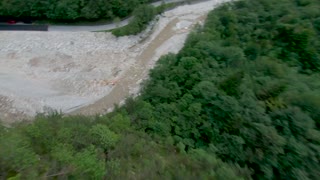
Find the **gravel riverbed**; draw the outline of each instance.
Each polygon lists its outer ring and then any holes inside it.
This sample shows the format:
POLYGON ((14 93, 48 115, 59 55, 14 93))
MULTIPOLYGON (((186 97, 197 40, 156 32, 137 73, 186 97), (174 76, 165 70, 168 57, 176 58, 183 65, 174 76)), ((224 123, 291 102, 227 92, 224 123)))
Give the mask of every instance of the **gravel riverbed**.
POLYGON ((148 76, 148 71, 152 68, 159 57, 170 52, 176 53, 182 48, 187 35, 195 24, 202 24, 208 12, 223 1, 219 0, 211 0, 195 4, 180 6, 161 15, 147 39, 141 41, 142 36, 149 32, 145 32, 140 35, 116 38, 111 33, 97 32, 0 32, 0 118, 6 122, 11 122, 33 116, 39 112, 45 112, 54 109, 67 113, 82 114, 94 114, 103 113, 113 108, 114 103, 118 104, 126 98, 139 92, 139 83, 148 76))

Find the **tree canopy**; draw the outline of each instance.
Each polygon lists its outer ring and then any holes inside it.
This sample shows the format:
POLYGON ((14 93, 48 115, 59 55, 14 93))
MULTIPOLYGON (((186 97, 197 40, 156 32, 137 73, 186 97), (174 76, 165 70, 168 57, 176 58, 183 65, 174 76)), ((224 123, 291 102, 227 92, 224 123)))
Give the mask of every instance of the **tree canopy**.
POLYGON ((27 17, 37 19, 66 20, 70 21, 82 19, 83 20, 110 19, 117 17, 123 18, 129 15, 136 7, 140 5, 152 1, 150 0, 0 0, 0 16, 13 17, 27 17))

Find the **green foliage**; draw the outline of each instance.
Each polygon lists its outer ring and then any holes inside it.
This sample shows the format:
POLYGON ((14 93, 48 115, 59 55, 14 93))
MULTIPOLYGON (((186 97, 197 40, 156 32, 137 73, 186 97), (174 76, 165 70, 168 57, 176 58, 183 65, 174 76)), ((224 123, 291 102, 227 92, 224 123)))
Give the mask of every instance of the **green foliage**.
POLYGON ((89 147, 85 149, 81 152, 76 153, 72 161, 71 160, 71 165, 76 169, 73 173, 75 177, 76 178, 87 179, 84 177, 87 177, 91 179, 102 179, 105 175, 105 164, 104 160, 99 158, 96 151, 97 151, 94 146, 89 146, 89 147))
POLYGON ((233 74, 229 77, 221 82, 219 87, 224 91, 225 91, 227 95, 234 96, 238 96, 239 88, 238 90, 239 85, 240 87, 241 81, 244 75, 243 72, 239 72, 234 74, 233 74))
POLYGON ((90 130, 91 135, 93 136, 92 138, 93 140, 97 145, 98 146, 106 150, 110 148, 113 148, 119 139, 118 135, 116 134, 112 131, 106 126, 105 125, 97 124, 98 125, 94 125, 90 130))
POLYGON ((120 17, 122 18, 127 16, 137 7, 142 4, 149 2, 148 0, 128 0, 124 1, 120 0, 94 0, 96 1, 88 0, 61 0, 57 1, 53 0, 0 0, 0 16, 28 17, 39 19, 45 19, 65 21, 86 20, 107 19, 111 19, 115 17, 120 17))
POLYGON ((135 35, 145 30, 149 24, 155 17, 155 16, 164 12, 165 10, 170 9, 178 5, 179 3, 180 2, 174 3, 175 2, 171 3, 167 3, 163 4, 157 7, 155 7, 148 5, 142 5, 137 7, 133 12, 133 19, 129 21, 129 24, 123 27, 118 28, 113 30, 112 31, 113 34, 118 37, 120 36, 135 35))
MULTIPOLYGON (((320 0, 242 0, 223 5, 210 13, 204 26, 198 28, 189 36, 183 49, 176 55, 170 54, 160 58, 157 65, 150 73, 150 79, 145 82, 141 95, 134 99, 128 99, 124 106, 109 114, 96 117, 66 116, 56 113, 46 116, 40 115, 30 124, 19 123, 12 128, 0 127, 0 176, 6 178, 41 179, 45 178, 70 179, 253 179, 318 179, 320 175, 320 116, 319 49, 320 45, 319 20, 320 0)), ((149 7, 142 7, 142 14, 152 14, 149 7)), ((135 22, 139 27, 148 22, 148 16, 143 23, 135 22)))
POLYGON ((129 24, 123 27, 115 29, 111 32, 116 36, 135 35, 139 33, 145 29, 151 20, 153 20, 156 14, 156 8, 155 8, 150 5, 141 5, 134 10, 133 15, 134 16, 132 20, 130 20, 129 24))
POLYGON ((37 155, 32 149, 29 141, 24 137, 20 134, 13 132, 10 131, 0 138, 0 166, 1 172, 7 172, 11 174, 9 175, 16 175, 25 171, 26 171, 31 168, 34 168, 39 160, 38 156, 37 155))
MULTIPOLYGON (((234 166, 230 165, 226 166, 226 164, 222 163, 223 162, 210 152, 210 151, 216 147, 212 146, 206 151, 202 149, 195 149, 190 152, 190 156, 195 160, 204 162, 205 166, 209 167, 211 170, 209 177, 203 177, 205 180, 205 178, 216 179, 228 179, 232 180, 239 179, 250 179, 250 177, 251 171, 246 168, 241 168, 238 166, 234 166), (241 177, 238 175, 242 174, 243 176, 241 177)), ((201 167, 204 168, 206 167, 201 167)))
POLYGON ((127 115, 123 115, 119 113, 120 114, 117 114, 113 117, 112 118, 107 120, 108 127, 116 132, 123 132, 129 130, 131 124, 130 119, 127 115))
POLYGON ((71 145, 67 144, 57 144, 52 148, 51 153, 52 158, 53 158, 59 162, 68 164, 69 163, 73 160, 73 156, 75 152, 75 150, 71 145))
MULTIPOLYGON (((319 59, 319 52, 314 49, 320 43, 319 34, 311 24, 317 24, 316 15, 308 13, 308 8, 320 7, 319 1, 298 2, 286 1, 245 0, 225 5, 210 13, 204 27, 191 34, 181 52, 176 56, 168 56, 160 59, 157 68, 150 73, 151 78, 147 83, 141 99, 150 103, 156 111, 151 119, 171 126, 170 135, 161 133, 162 136, 171 136, 179 151, 188 153, 192 149, 197 148, 204 149, 211 144, 215 145, 217 156, 224 161, 246 166, 254 171, 252 177, 258 179, 272 179, 276 177, 282 179, 290 179, 305 178, 316 179, 319 159, 318 154, 319 144, 314 141, 307 140, 308 132, 312 132, 316 137, 319 131, 318 103, 319 85, 313 85, 318 77, 319 59), (168 87, 173 83, 178 84, 177 88, 168 87), (168 96, 174 92, 180 92, 173 96, 168 96)), ((158 131, 152 130, 148 133, 160 135, 158 131)))

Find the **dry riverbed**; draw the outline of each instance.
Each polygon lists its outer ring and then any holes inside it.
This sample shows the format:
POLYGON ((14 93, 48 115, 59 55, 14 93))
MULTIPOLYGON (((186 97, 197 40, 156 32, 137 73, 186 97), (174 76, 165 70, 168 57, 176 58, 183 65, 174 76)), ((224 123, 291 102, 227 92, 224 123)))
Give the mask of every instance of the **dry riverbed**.
POLYGON ((222 0, 212 0, 190 5, 181 6, 163 14, 155 25, 149 37, 142 42, 142 35, 117 38, 110 33, 88 32, 0 32, 0 119, 9 122, 32 116, 39 112, 46 112, 53 109, 60 110, 65 113, 80 114, 99 114, 111 110, 114 104, 119 104, 128 96, 137 94, 139 90, 139 85, 148 75, 148 71, 152 68, 159 57, 170 52, 176 53, 181 49, 188 34, 195 24, 202 24, 208 12, 214 8, 222 0))

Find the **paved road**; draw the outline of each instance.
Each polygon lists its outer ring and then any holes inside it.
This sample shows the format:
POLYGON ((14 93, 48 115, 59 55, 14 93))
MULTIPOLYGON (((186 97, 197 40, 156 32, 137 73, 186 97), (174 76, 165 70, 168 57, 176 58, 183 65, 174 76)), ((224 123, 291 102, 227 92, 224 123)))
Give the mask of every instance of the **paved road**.
MULTIPOLYGON (((101 31, 115 29, 115 28, 124 26, 128 24, 131 18, 127 18, 119 23, 111 23, 103 25, 83 26, 62 25, 50 25, 48 29, 48 31, 68 31, 72 32, 87 31, 101 31)), ((156 7, 161 5, 162 3, 166 3, 181 2, 186 0, 160 0, 162 1, 158 1, 151 4, 156 7)))

